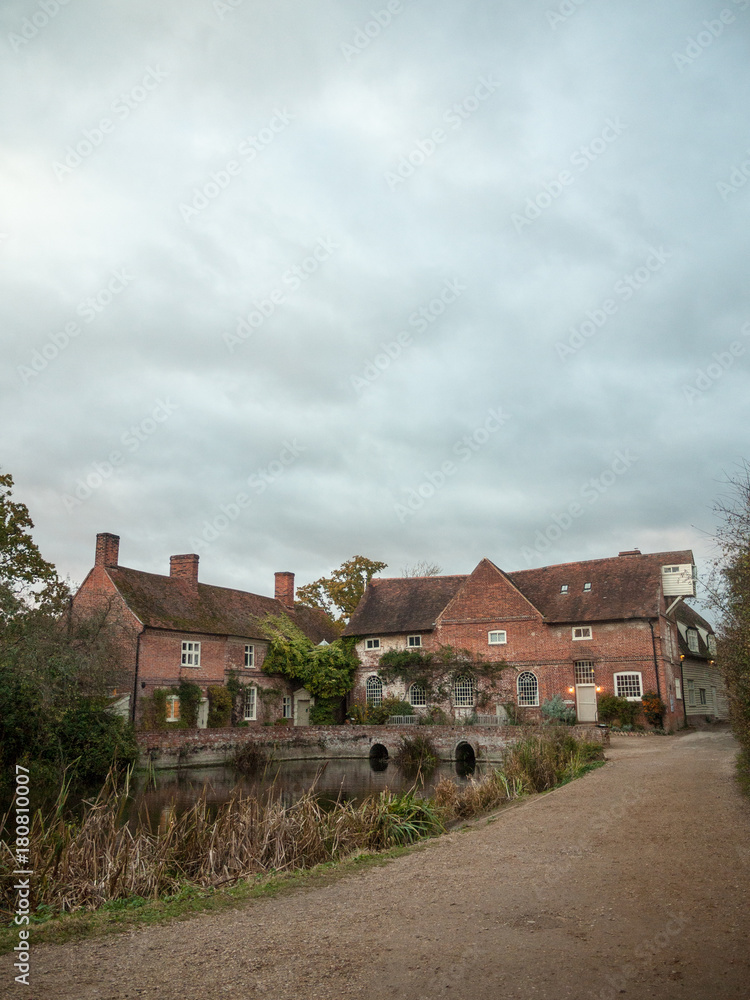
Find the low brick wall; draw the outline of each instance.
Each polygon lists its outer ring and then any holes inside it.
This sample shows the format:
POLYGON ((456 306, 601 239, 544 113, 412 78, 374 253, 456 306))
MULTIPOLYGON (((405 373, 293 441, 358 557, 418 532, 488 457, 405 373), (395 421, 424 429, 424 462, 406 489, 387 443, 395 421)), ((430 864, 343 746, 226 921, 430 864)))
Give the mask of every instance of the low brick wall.
MULTIPOLYGON (((468 743, 479 761, 499 761, 505 748, 532 732, 539 732, 537 728, 505 726, 498 727, 472 726, 370 726, 341 725, 335 726, 236 728, 144 732, 136 734, 140 750, 140 765, 145 766, 149 761, 154 768, 196 767, 226 764, 238 749, 249 743, 257 744, 276 760, 355 758, 368 758, 374 745, 385 747, 389 757, 394 755, 403 736, 418 733, 432 740, 442 760, 455 760, 460 754, 457 750, 462 743, 468 743)), ((592 726, 575 726, 565 730, 573 735, 609 745, 609 729, 592 726)))

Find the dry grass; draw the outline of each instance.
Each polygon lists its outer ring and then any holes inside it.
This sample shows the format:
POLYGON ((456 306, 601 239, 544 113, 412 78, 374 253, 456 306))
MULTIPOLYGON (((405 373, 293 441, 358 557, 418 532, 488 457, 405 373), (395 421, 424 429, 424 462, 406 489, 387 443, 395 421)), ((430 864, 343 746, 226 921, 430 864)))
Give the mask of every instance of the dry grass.
MULTIPOLYGON (((88 805, 79 823, 65 819, 65 790, 51 816, 35 815, 30 835, 30 865, 35 873, 33 908, 43 905, 60 912, 97 908, 106 902, 133 897, 152 898, 173 894, 186 885, 204 888, 223 886, 259 873, 297 870, 340 859, 358 850, 383 850, 443 831, 441 821, 429 802, 385 792, 358 805, 340 802, 327 811, 320 806, 312 790, 288 808, 277 799, 267 802, 237 794, 217 810, 209 808, 204 795, 182 816, 171 810, 163 815, 155 831, 143 815, 134 825, 123 823, 128 793, 127 783, 119 788, 111 777, 95 801, 88 805)), ((0 861, 0 874, 3 878, 2 909, 10 914, 13 904, 12 856, 6 847, 0 861)))
MULTIPOLYGON (((124 823, 129 791, 128 779, 120 787, 112 774, 96 799, 86 805, 81 820, 66 819, 67 788, 62 789, 55 809, 46 816, 37 811, 30 830, 30 868, 34 871, 32 909, 42 906, 53 912, 97 909, 107 902, 137 898, 152 899, 167 897, 189 887, 208 889, 231 885, 260 873, 296 871, 339 860, 358 851, 382 851, 442 832, 447 821, 479 815, 525 793, 543 791, 584 772, 603 753, 599 745, 582 743, 561 732, 526 738, 508 750, 501 769, 461 789, 446 778, 438 784, 432 800, 420 800, 411 793, 396 795, 386 791, 357 805, 340 801, 328 810, 319 804, 312 788, 292 806, 284 806, 278 797, 268 801, 237 794, 217 809, 209 806, 204 795, 181 816, 173 809, 164 812, 155 830, 144 813, 134 822, 124 823)), ((0 907, 9 917, 15 904, 12 853, 4 842, 0 859, 0 907)))

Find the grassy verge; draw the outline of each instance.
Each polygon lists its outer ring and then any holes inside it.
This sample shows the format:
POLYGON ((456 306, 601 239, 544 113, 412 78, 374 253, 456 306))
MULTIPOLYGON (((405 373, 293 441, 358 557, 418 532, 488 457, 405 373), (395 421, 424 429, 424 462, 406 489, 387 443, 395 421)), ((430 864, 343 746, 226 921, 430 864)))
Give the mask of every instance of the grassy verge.
MULTIPOLYGON (((448 824, 484 815, 512 800, 560 786, 604 763, 602 746, 579 741, 561 729, 529 737, 508 748, 500 768, 460 789, 450 780, 442 780, 429 801, 385 791, 357 805, 342 803, 324 811, 311 792, 287 808, 279 801, 264 803, 238 794, 213 813, 202 798, 185 814, 168 813, 154 831, 144 818, 132 828, 121 821, 128 790, 110 780, 79 821, 66 820, 63 799, 49 816, 36 813, 30 833, 30 868, 34 871, 32 943, 57 943, 240 905, 245 901, 306 886, 399 856, 411 845, 445 831, 448 824)), ((6 851, 0 859, 1 901, 6 921, 14 909, 12 855, 6 851)), ((6 926, 0 928, 0 952, 17 944, 17 928, 6 926)))

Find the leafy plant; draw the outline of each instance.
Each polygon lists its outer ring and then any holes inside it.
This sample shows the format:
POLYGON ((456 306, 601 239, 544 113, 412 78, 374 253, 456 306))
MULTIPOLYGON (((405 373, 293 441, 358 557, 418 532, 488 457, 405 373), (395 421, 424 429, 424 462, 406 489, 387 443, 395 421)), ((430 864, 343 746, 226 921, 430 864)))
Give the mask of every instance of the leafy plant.
POLYGON ((342 628, 356 608, 373 575, 386 568, 387 564, 357 555, 345 562, 327 578, 323 577, 297 589, 297 602, 323 611, 334 625, 342 628))
POLYGON ((201 687, 193 682, 182 680, 176 689, 180 702, 180 728, 197 728, 199 706, 202 698, 201 687))
POLYGON ((437 750, 430 738, 422 734, 418 733, 413 736, 401 736, 395 755, 395 762, 402 767, 414 769, 418 768, 424 770, 434 767, 439 761, 437 750))
POLYGON ((641 711, 641 701, 629 701, 628 699, 610 694, 602 694, 598 700, 598 713, 600 721, 607 724, 617 723, 622 728, 628 726, 633 728, 641 711))
POLYGON ((317 699, 341 698, 352 689, 359 661, 354 651, 354 641, 350 639, 339 639, 325 646, 316 646, 300 632, 287 616, 268 616, 261 624, 269 637, 269 647, 262 666, 263 673, 279 675, 305 688, 317 699))
POLYGON ((341 698, 336 697, 327 699, 316 699, 315 705, 310 710, 310 724, 315 725, 335 725, 340 721, 341 713, 341 698))
POLYGON ((568 725, 574 725, 576 722, 576 712, 572 707, 565 704, 561 695, 557 694, 552 698, 545 701, 541 707, 541 713, 548 721, 568 725))
POLYGON ((387 685, 399 681, 408 689, 411 684, 418 683, 423 687, 428 701, 452 705, 454 685, 457 681, 466 680, 473 682, 477 708, 489 703, 507 665, 504 661, 490 661, 467 650, 445 645, 434 651, 402 650, 391 650, 379 658, 378 675, 387 685))
POLYGON ((209 705, 207 724, 209 728, 223 728, 229 726, 234 699, 232 692, 225 686, 210 686, 207 690, 209 705))
POLYGON ((642 703, 643 713, 648 723, 653 726, 659 728, 663 728, 663 718, 666 711, 666 706, 656 692, 646 692, 642 698, 642 703))

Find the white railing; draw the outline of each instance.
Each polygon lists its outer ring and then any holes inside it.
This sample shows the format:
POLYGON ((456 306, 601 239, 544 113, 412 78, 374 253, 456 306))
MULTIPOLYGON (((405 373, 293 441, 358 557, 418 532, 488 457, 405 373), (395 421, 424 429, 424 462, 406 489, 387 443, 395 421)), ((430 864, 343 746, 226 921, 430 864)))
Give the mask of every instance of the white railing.
POLYGON ((401 725, 416 724, 418 716, 414 715, 394 715, 389 717, 387 723, 389 725, 401 725))

